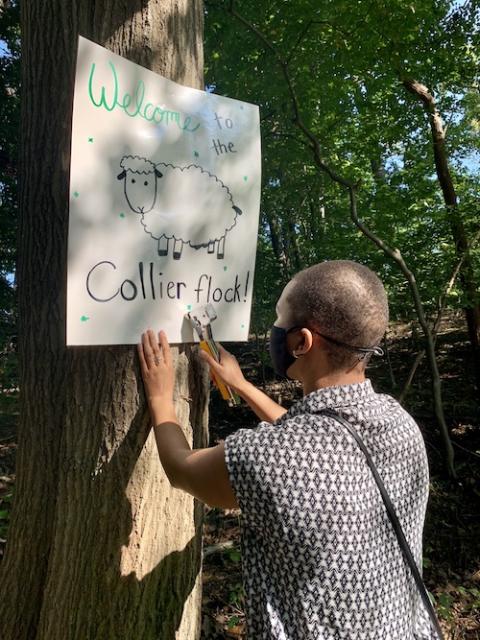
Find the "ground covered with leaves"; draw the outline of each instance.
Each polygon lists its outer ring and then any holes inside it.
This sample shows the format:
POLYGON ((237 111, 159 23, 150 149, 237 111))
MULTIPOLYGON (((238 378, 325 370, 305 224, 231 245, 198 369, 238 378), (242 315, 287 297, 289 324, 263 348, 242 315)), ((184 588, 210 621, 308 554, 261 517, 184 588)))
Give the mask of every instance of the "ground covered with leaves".
MULTIPOLYGON (((451 319, 440 332, 438 348, 444 395, 446 416, 455 450, 458 480, 453 482, 446 477, 442 444, 432 411, 428 369, 425 361, 420 367, 404 404, 418 421, 426 441, 431 473, 431 491, 424 538, 424 575, 428 588, 434 599, 448 640, 480 640, 480 408, 473 384, 472 366, 466 336, 451 319)), ((229 638, 244 638, 245 624, 241 566, 239 512, 234 510, 224 511, 206 508, 204 532, 203 610, 203 640, 219 640, 229 638)), ((3 556, 15 483, 16 423, 16 389, 3 388, 0 397, 0 561, 3 556)), ((389 337, 389 358, 375 364, 368 371, 376 390, 399 396, 415 354, 422 345, 406 326, 398 325, 389 337)), ((301 391, 295 383, 275 381, 264 346, 253 341, 245 345, 236 345, 231 349, 237 356, 247 376, 283 405, 288 406, 301 396, 301 391)), ((230 408, 213 391, 210 418, 210 439, 212 445, 240 427, 254 427, 258 422, 246 406, 230 408)))

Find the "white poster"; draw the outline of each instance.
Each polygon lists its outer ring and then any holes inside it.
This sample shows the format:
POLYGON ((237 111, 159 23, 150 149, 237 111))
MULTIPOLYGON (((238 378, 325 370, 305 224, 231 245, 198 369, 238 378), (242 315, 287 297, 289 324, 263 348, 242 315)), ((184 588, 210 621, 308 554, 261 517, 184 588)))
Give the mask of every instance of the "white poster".
POLYGON ((209 303, 218 316, 212 325, 214 337, 220 341, 248 340, 258 225, 261 178, 259 111, 255 105, 181 86, 129 61, 80 36, 76 71, 72 139, 68 256, 67 345, 135 344, 145 328, 164 329, 171 343, 195 341, 185 314, 209 303))

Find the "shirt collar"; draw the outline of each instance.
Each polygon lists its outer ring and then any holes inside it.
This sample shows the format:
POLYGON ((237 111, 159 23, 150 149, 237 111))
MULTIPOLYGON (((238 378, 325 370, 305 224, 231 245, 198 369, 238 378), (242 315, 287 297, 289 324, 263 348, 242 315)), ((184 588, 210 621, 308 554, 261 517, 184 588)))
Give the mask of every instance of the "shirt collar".
POLYGON ((305 396, 288 410, 282 417, 286 418, 305 413, 316 413, 324 409, 333 409, 363 403, 376 394, 369 378, 362 382, 344 385, 325 387, 314 391, 305 396))

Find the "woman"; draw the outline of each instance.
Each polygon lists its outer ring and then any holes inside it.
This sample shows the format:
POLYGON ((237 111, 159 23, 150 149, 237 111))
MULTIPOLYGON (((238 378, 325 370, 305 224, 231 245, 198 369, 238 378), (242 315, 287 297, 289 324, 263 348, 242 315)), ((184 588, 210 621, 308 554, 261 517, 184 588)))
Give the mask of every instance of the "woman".
POLYGON ((241 509, 242 537, 242 564, 245 588, 248 635, 253 640, 409 640, 434 637, 372 475, 361 450, 346 429, 324 411, 336 412, 356 428, 371 454, 397 512, 417 565, 421 566, 423 525, 428 495, 428 467, 423 439, 416 423, 391 396, 376 393, 364 372, 371 354, 382 354, 379 345, 388 325, 387 295, 378 277, 362 265, 345 260, 320 263, 297 274, 285 288, 276 306, 277 318, 271 332, 270 351, 276 372, 302 382, 304 398, 287 411, 246 381, 235 358, 222 348, 220 363, 201 353, 215 373, 245 400, 261 420, 257 428, 239 430, 215 447, 191 450, 177 422, 173 401, 174 372, 167 337, 160 331, 158 342, 152 330, 143 335, 139 351, 143 376, 161 462, 172 484, 212 506, 241 509))

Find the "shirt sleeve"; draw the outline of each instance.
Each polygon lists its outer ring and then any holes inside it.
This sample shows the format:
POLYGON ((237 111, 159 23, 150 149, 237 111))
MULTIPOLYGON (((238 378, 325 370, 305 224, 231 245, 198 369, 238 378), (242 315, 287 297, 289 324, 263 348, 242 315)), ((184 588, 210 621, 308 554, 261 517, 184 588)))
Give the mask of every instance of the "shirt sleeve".
POLYGON ((274 455, 272 444, 270 441, 273 425, 262 421, 255 429, 243 428, 228 436, 224 441, 225 459, 231 485, 235 494, 244 519, 252 526, 261 527, 265 521, 265 517, 271 500, 271 492, 270 473, 274 455))

